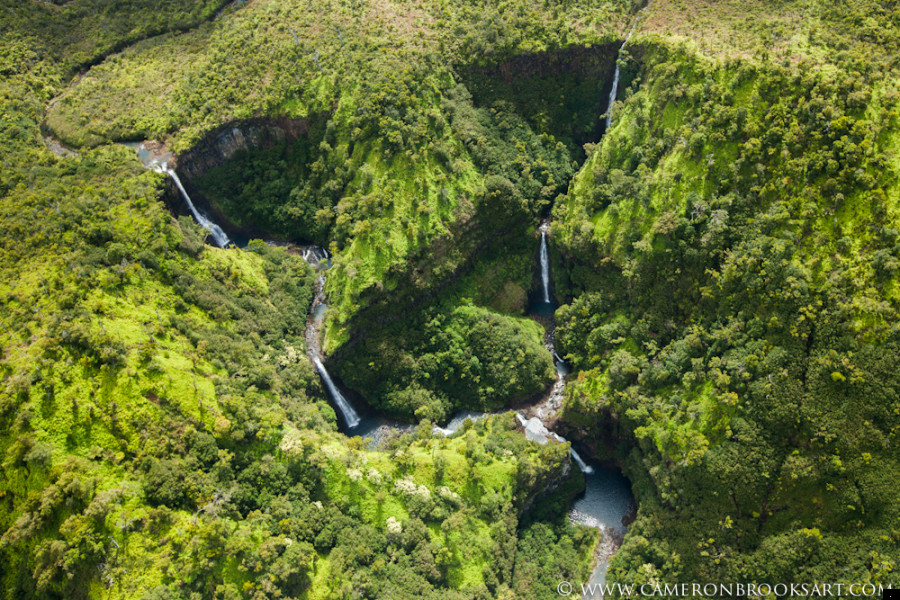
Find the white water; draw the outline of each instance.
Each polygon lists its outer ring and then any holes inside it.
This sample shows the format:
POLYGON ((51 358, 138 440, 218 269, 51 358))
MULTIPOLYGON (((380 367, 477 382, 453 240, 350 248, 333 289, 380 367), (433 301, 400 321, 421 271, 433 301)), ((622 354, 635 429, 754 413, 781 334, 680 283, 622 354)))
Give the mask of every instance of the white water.
POLYGON ((334 383, 320 358, 320 331, 327 307, 324 287, 326 279, 324 271, 328 266, 325 261, 327 254, 322 247, 313 245, 303 249, 302 257, 319 270, 316 282, 316 293, 310 310, 311 316, 307 324, 306 332, 307 354, 314 364, 325 386, 327 394, 341 414, 348 430, 352 430, 360 425, 361 419, 350 403, 343 395, 334 383))
MULTIPOLYGON (((302 251, 302 257, 313 266, 319 268, 321 261, 328 261, 328 253, 323 247, 316 245, 308 245, 302 251)), ((331 265, 326 264, 326 267, 331 265)))
MULTIPOLYGON (((609 96, 606 117, 605 131, 608 131, 611 125, 613 110, 613 106, 617 96, 618 88, 620 77, 620 69, 617 58, 614 75, 613 84, 609 96)), ((640 18, 641 14, 647 7, 645 6, 638 14, 635 18, 619 50, 620 54, 632 36, 640 18)))
POLYGON ((463 427, 466 421, 474 423, 484 418, 491 416, 496 413, 479 412, 468 410, 462 410, 454 415, 448 422, 445 427, 434 425, 432 430, 433 434, 447 436, 453 435, 463 427))
POLYGON ((570 448, 570 452, 573 459, 579 467, 582 473, 589 474, 595 472, 591 466, 587 465, 574 448, 570 448))
POLYGON ((168 167, 165 162, 161 166, 154 167, 155 169, 168 175, 172 178, 178 188, 190 211, 199 224, 209 232, 218 247, 225 248, 231 241, 220 226, 210 220, 196 209, 176 172, 168 167))
POLYGON ((315 365, 326 387, 327 392, 342 414, 348 429, 352 429, 358 426, 360 422, 360 418, 354 409, 338 389, 331 379, 329 374, 320 360, 316 358, 314 358, 315 365))
POLYGON ((540 263, 543 288, 543 299, 545 303, 550 303, 550 293, 549 288, 550 284, 549 265, 548 247, 547 238, 547 232, 549 225, 545 222, 541 227, 540 263))
MULTIPOLYGON (((517 411, 516 416, 525 431, 526 438, 531 441, 544 445, 552 438, 561 443, 567 443, 566 439, 556 433, 549 430, 539 418, 526 419, 526 417, 517 411)), ((592 467, 586 464, 574 449, 570 445, 570 455, 581 471, 586 474, 592 474, 594 471, 592 467)))

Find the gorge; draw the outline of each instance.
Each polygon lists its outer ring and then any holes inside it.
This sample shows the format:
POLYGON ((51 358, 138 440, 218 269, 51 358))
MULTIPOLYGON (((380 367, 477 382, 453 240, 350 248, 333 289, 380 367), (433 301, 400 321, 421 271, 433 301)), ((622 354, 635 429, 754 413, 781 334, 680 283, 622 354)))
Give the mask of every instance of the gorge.
POLYGON ((888 0, 694 2, 605 0, 464 2, 323 0, 311 8, 293 0, 163 0, 26 2, 0 10, 0 582, 0 598, 139 600, 331 600, 350 597, 399 600, 553 600, 564 582, 579 584, 829 582, 886 587, 900 565, 898 425, 900 278, 900 37, 895 8, 888 0))
MULTIPOLYGON (((361 417, 333 379, 323 361, 321 341, 327 308, 325 296, 326 272, 331 265, 326 249, 311 245, 302 247, 301 254, 317 271, 316 286, 305 336, 308 354, 324 385, 326 394, 338 412, 344 433, 370 439, 376 446, 396 435, 411 431, 411 426, 376 415, 361 417)), ((561 406, 568 367, 556 351, 553 340, 555 303, 551 299, 551 283, 549 249, 549 219, 543 219, 538 229, 540 236, 538 263, 540 300, 528 308, 548 330, 542 336, 555 368, 554 382, 535 404, 521 409, 517 414, 527 438, 545 444, 551 438, 556 443, 568 443, 565 439, 546 429, 561 406), (522 410, 537 417, 532 423, 522 415, 522 410)), ((624 534, 623 523, 633 509, 628 494, 610 494, 611 489, 621 489, 620 476, 606 468, 587 464, 573 447, 569 447, 572 459, 587 479, 586 493, 577 503, 572 515, 573 522, 599 528, 603 533, 603 543, 592 576, 592 582, 604 577, 608 561, 624 534)), ((243 135, 241 124, 233 124, 221 134, 206 137, 202 151, 190 151, 177 159, 178 164, 189 172, 192 180, 202 179, 209 169, 231 171, 242 167, 228 165, 233 157, 260 147, 261 136, 243 135), (197 164, 192 157, 205 157, 197 164), (248 145, 247 139, 256 139, 254 145, 248 145), (234 140, 242 141, 236 149, 234 140)), ((148 153, 144 144, 136 148, 146 166, 160 170, 171 177, 194 217, 211 235, 212 240, 221 247, 227 246, 227 237, 222 229, 196 210, 177 173, 159 162, 168 155, 160 150, 148 153)), ((485 414, 466 410, 452 416, 444 427, 435 425, 434 431, 442 435, 454 435, 466 420, 477 421, 485 414)), ((615 81, 609 100, 614 101, 615 81)))

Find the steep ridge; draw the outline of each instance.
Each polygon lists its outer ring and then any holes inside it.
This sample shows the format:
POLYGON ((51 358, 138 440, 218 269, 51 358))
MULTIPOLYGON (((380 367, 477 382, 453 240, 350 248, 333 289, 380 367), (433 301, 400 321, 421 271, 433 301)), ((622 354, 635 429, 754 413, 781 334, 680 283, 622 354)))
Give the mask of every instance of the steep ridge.
POLYGON ((875 481, 900 466, 885 445, 896 433, 889 414, 897 378, 883 369, 897 348, 895 272, 882 261, 896 252, 897 173, 894 169, 897 93, 885 89, 877 57, 867 72, 807 69, 804 65, 711 61, 678 44, 636 34, 624 51, 628 84, 612 125, 554 211, 553 241, 560 251, 553 265, 558 293, 567 300, 557 313, 559 353, 580 373, 568 387, 559 431, 591 446, 600 456, 621 462, 634 483, 639 505, 638 517, 611 567, 616 581, 643 582, 638 565, 650 565, 658 577, 738 582, 747 570, 771 580, 887 581, 881 566, 864 565, 860 557, 871 549, 894 565, 898 550, 888 531, 896 514, 897 495, 875 481), (674 566, 665 556, 695 556, 674 566), (846 570, 848 552, 857 557, 856 567, 846 570))

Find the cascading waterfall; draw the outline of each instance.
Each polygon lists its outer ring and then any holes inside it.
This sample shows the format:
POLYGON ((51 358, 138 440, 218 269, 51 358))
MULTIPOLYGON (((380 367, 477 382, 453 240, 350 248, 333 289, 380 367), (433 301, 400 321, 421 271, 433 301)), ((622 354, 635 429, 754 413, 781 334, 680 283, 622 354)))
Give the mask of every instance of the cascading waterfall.
MULTIPOLYGON (((570 455, 583 474, 589 475, 594 473, 594 469, 583 460, 571 444, 570 445, 570 455)), ((568 441, 554 432, 549 433, 553 438, 562 443, 568 441)))
MULTIPOLYGON (((341 414, 348 429, 352 430, 360 425, 361 419, 353 407, 336 386, 320 358, 320 331, 326 307, 324 287, 325 283, 325 276, 324 271, 320 270, 316 283, 316 293, 311 310, 311 317, 308 322, 306 333, 307 350, 310 358, 313 362, 325 386, 327 394, 341 414)), ((328 254, 325 249, 318 246, 309 246, 303 250, 302 255, 304 259, 318 269, 327 269, 327 262, 323 267, 322 262, 328 260, 328 254)))
POLYGON ((618 52, 614 74, 613 82, 608 101, 608 106, 606 115, 605 130, 608 131, 611 125, 613 110, 613 106, 616 99, 620 77, 620 68, 618 62, 618 56, 630 39, 639 21, 641 14, 647 7, 645 6, 638 14, 635 18, 618 52))
POLYGON ((360 418, 356 412, 350 404, 337 388, 323 364, 318 358, 314 358, 314 362, 318 372, 324 383, 328 394, 341 413, 349 430, 358 426, 360 422, 360 418))
MULTIPOLYGON (((539 418, 526 419, 526 417, 517 411, 516 416, 525 431, 526 438, 540 444, 546 444, 550 438, 565 444, 567 440, 561 436, 549 430, 539 418)), ((593 468, 586 464, 570 444, 570 454, 581 471, 586 474, 593 474, 593 468)))
POLYGON ((190 211, 199 224, 209 232, 217 246, 224 248, 232 242, 220 226, 210 220, 197 210, 176 172, 168 167, 166 162, 161 165, 154 168, 159 172, 165 173, 172 178, 180 192, 190 211))
POLYGON ((310 263, 315 267, 318 267, 320 262, 329 260, 329 256, 327 250, 320 246, 314 245, 310 245, 303 249, 302 254, 303 259, 310 263))
POLYGON ((570 446, 570 453, 573 459, 579 467, 582 472, 586 474, 590 474, 593 473, 593 468, 585 463, 575 449, 570 446))
MULTIPOLYGON (((526 436, 541 443, 546 443, 547 438, 553 438, 565 444, 565 439, 548 429, 543 423, 544 417, 549 418, 551 414, 561 407, 565 382, 566 367, 565 362, 555 349, 554 335, 555 327, 551 327, 545 339, 545 346, 552 355, 557 368, 557 378, 545 402, 534 410, 537 418, 526 420, 521 414, 516 413, 526 432, 526 436), (545 410, 551 413, 545 415, 545 410)), ((551 306, 549 262, 548 236, 550 224, 548 219, 541 224, 540 266, 541 272, 544 304, 551 306)), ((570 445, 570 454, 582 472, 588 474, 593 473, 593 469, 587 464, 570 445)))
POLYGON ((549 222, 544 222, 541 226, 540 264, 543 288, 543 302, 550 304, 550 285, 549 262, 549 256, 547 238, 547 234, 549 227, 549 222))

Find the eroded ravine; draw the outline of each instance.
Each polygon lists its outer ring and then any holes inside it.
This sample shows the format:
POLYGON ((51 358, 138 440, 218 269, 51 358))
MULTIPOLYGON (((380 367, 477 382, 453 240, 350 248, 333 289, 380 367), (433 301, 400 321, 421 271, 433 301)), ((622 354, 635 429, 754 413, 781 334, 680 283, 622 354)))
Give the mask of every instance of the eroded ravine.
MULTIPOLYGON (((368 438, 374 446, 392 436, 413 430, 412 425, 373 414, 347 391, 342 390, 340 384, 328 370, 321 343, 327 306, 325 284, 330 260, 327 252, 319 246, 305 246, 302 255, 317 270, 316 289, 306 329, 306 341, 308 356, 320 377, 329 400, 339 417, 339 425, 346 435, 368 438)), ((626 522, 635 509, 628 483, 619 472, 584 460, 575 448, 570 445, 573 460, 585 477, 585 491, 572 505, 570 517, 573 522, 602 530, 602 541, 598 548, 591 583, 604 581, 609 560, 620 545, 626 532, 626 522)), ((555 314, 557 305, 552 288, 552 275, 550 271, 551 233, 552 222, 548 216, 540 225, 538 250, 539 298, 529 306, 527 314, 543 325, 545 331, 544 346, 553 359, 557 377, 539 401, 520 406, 517 415, 527 438, 538 443, 568 443, 554 431, 562 410, 569 367, 555 349, 555 314)), ((170 168, 164 158, 147 151, 141 144, 137 149, 145 165, 169 175, 194 218, 209 232, 213 241, 222 248, 230 244, 230 240, 222 228, 195 206, 175 170, 170 168)), ((457 414, 442 426, 434 426, 433 433, 452 436, 467 420, 475 421, 491 413, 464 411, 457 414)), ((616 65, 605 116, 606 129, 611 125, 612 111, 618 89, 619 69, 616 65)), ((628 35, 636 28, 636 20, 628 35)))
MULTIPOLYGON (((606 577, 610 561, 622 543, 627 532, 627 525, 634 517, 636 507, 629 483, 620 472, 600 465, 590 466, 583 461, 575 449, 571 447, 573 460, 580 466, 585 478, 585 491, 573 504, 569 516, 573 522, 602 530, 602 538, 595 554, 595 564, 587 587, 583 595, 584 600, 604 598, 598 587, 606 583, 606 577)), ((555 319, 556 304, 551 288, 549 245, 551 218, 547 217, 539 227, 540 236, 539 259, 542 302, 534 303, 528 311, 545 326, 545 345, 553 357, 557 372, 557 378, 544 400, 530 409, 531 422, 520 417, 528 435, 529 427, 536 430, 538 420, 544 431, 561 441, 565 440, 552 431, 564 402, 565 382, 570 368, 556 350, 555 343, 556 324, 555 319)), ((604 133, 610 129, 620 80, 620 67, 617 60, 606 109, 604 133)), ((649 3, 635 17, 618 51, 619 55, 632 36, 649 3)))
MULTIPOLYGON (((595 551, 595 563, 588 583, 595 586, 604 584, 610 560, 621 545, 627 530, 627 524, 633 517, 635 510, 635 502, 628 482, 619 471, 603 465, 586 462, 570 444, 572 459, 580 468, 585 479, 585 490, 573 503, 569 515, 570 519, 577 524, 600 529, 602 533, 601 541, 595 551)), ((565 444, 566 440, 553 431, 558 421, 564 403, 566 378, 570 371, 566 361, 557 353, 555 345, 555 311, 557 307, 552 290, 552 278, 550 273, 549 244, 551 222, 549 218, 544 220, 539 228, 540 244, 538 255, 541 286, 540 300, 531 304, 528 313, 545 327, 545 346, 553 357, 557 372, 557 378, 541 401, 531 406, 523 407, 518 415, 528 438, 543 444, 549 437, 565 444), (522 413, 532 417, 527 420, 522 413)), ((593 588, 589 587, 583 598, 592 600, 603 596, 590 593, 593 588)))

